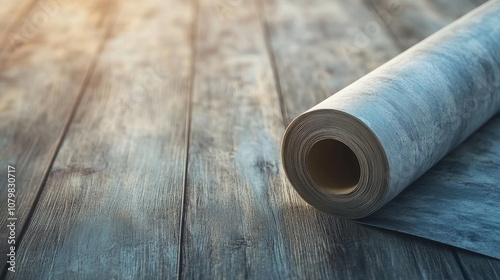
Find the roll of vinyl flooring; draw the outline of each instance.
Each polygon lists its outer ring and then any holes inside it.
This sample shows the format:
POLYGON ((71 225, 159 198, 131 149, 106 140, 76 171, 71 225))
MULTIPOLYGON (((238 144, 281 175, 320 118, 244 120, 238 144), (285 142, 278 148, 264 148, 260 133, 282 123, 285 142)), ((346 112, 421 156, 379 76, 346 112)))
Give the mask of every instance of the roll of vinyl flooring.
POLYGON ((370 215, 390 201, 463 141, 500 110, 500 1, 493 1, 482 6, 396 57, 390 61, 299 116, 287 128, 282 144, 282 160, 285 171, 293 186, 305 201, 322 211, 346 218, 361 218, 370 215))

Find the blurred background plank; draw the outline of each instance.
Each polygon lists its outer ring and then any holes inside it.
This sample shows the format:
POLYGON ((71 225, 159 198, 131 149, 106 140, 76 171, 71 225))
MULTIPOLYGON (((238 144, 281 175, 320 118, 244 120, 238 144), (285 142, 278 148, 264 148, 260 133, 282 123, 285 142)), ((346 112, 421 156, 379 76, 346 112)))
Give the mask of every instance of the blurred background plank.
POLYGON ((400 52, 382 21, 366 7, 362 1, 330 1, 326 0, 298 1, 270 0, 272 1, 262 1, 270 40, 270 47, 274 57, 278 79, 280 85, 286 122, 288 124, 297 116, 343 88, 395 56, 400 52))
MULTIPOLYGON (((1 40, 9 44, 0 60, 0 165, 6 172, 8 164, 16 166, 17 186, 15 215, 18 219, 16 224, 17 242, 21 239, 25 224, 29 219, 52 162, 69 123, 80 93, 85 87, 87 78, 92 69, 105 29, 103 21, 106 16, 106 11, 101 9, 93 10, 87 5, 68 4, 55 6, 52 13, 48 13, 36 5, 23 16, 24 20, 19 20, 1 40)), ((1 176, 0 181, 0 203, 2 211, 7 215, 7 176, 1 176)), ((0 239, 6 241, 8 235, 6 218, 0 220, 1 232, 0 239)), ((1 251, 5 253, 10 246, 5 242, 0 242, 1 251)), ((0 259, 3 269, 6 263, 7 255, 2 253, 0 259)), ((21 7, 27 3, 20 2, 21 7)))
POLYGON ((480 5, 472 0, 460 0, 451 2, 447 0, 423 0, 419 1, 405 0, 364 0, 372 4, 378 14, 388 27, 395 38, 395 40, 401 49, 404 50, 419 42, 480 5))
POLYGON ((459 249, 455 249, 457 252, 457 257, 460 264, 463 270, 464 275, 469 279, 500 279, 500 260, 490 258, 483 256, 467 251, 459 249))
POLYGON ((0 38, 2 39, 0 42, 0 54, 4 52, 6 48, 10 47, 15 39, 15 35, 23 35, 19 33, 28 34, 31 30, 28 28, 31 27, 32 19, 28 17, 27 13, 39 2, 36 0, 21 0, 17 1, 4 1, 1 3, 0 16, 0 38), (22 29, 19 27, 23 27, 22 29))
MULTIPOLYGON (((186 119, 191 78, 190 74, 192 5, 184 1, 147 0, 143 1, 86 1, 84 6, 92 6, 114 18, 120 13, 108 37, 64 142, 57 156, 18 253, 18 272, 6 275, 13 279, 33 279, 42 278, 73 279, 77 278, 102 279, 175 278, 177 274, 178 233, 186 155, 186 119)), ((80 32, 73 30, 74 34, 63 36, 65 42, 80 32)))

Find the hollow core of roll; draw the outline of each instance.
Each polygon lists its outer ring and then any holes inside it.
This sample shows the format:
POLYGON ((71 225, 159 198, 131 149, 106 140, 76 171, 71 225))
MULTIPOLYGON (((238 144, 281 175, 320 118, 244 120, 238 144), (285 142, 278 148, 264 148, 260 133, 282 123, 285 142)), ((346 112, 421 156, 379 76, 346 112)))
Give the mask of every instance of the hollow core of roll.
POLYGON ((306 159, 307 170, 315 183, 325 190, 333 194, 347 194, 353 191, 356 187, 360 179, 360 165, 358 159, 353 151, 346 145, 338 140, 330 139, 326 139, 315 142, 308 152, 306 159))

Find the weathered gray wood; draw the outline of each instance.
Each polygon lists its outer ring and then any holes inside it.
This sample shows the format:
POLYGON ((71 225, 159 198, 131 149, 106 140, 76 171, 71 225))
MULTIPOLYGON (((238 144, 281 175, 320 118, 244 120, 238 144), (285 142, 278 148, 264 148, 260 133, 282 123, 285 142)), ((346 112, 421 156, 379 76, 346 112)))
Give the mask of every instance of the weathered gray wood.
MULTIPOLYGON (((85 5, 114 17, 120 13, 105 45, 49 176, 19 250, 18 273, 8 274, 8 278, 27 279, 47 278, 64 279, 129 279, 176 278, 177 272, 178 236, 186 153, 186 114, 190 89, 191 25, 193 18, 191 3, 184 1, 147 0, 143 1, 86 1, 85 5)), ((60 38, 61 42, 72 42, 77 30, 60 38)), ((90 39, 73 41, 86 50, 90 39)), ((89 20, 98 14, 94 11, 89 14, 89 20)), ((19 177, 28 175, 19 171, 19 177)), ((84 5, 76 1, 74 5, 84 5)))
POLYGON ((379 15, 381 19, 385 22, 393 34, 401 49, 406 49, 412 46, 478 6, 478 4, 469 0, 450 1, 448 0, 426 0, 422 1, 402 0, 395 1, 385 0, 364 0, 372 5, 379 15))
POLYGON ((283 179, 279 165, 279 141, 283 128, 273 76, 264 43, 262 31, 254 1, 236 1, 234 7, 224 1, 200 1, 196 39, 195 75, 188 166, 183 236, 181 277, 189 279, 204 279, 223 278, 234 279, 251 278, 258 279, 287 277, 293 275, 295 269, 289 260, 292 256, 288 244, 286 229, 276 196, 283 191, 283 179), (223 6, 225 13, 214 13, 214 4, 223 6))
POLYGON ((0 38, 3 38, 0 42, 0 54, 5 51, 5 49, 9 47, 15 39, 16 35, 25 34, 28 23, 30 23, 30 19, 27 14, 34 7, 38 0, 21 0, 19 1, 2 1, 1 5, 0 14, 0 38))
POLYGON ((342 1, 314 1, 314 3, 295 1, 291 4, 284 1, 264 1, 269 31, 283 97, 284 107, 287 123, 301 113, 317 104, 365 74, 379 66, 399 53, 399 49, 391 42, 390 33, 385 29, 383 21, 369 11, 361 1, 349 1, 354 3, 346 3, 342 1))
POLYGON ((480 5, 485 3, 490 0, 468 0, 477 5, 480 5))
MULTIPOLYGON (((15 194, 16 241, 20 243, 24 225, 28 220, 53 158, 56 152, 67 123, 70 118, 93 57, 104 34, 104 27, 102 21, 105 17, 106 11, 96 11, 84 3, 78 4, 69 3, 60 6, 57 14, 50 16, 43 14, 36 5, 27 15, 22 14, 22 18, 31 19, 36 15, 46 16, 44 24, 38 25, 31 35, 22 37, 16 47, 8 45, 0 59, 0 165, 2 175, 0 179, 0 209, 7 216, 7 166, 12 164, 15 168, 17 190, 15 194), (73 36, 73 40, 68 40, 68 36, 73 36)), ((10 246, 6 241, 10 233, 6 226, 8 222, 5 215, 1 220, 0 261, 4 269, 10 246)), ((18 25, 10 27, 9 32, 3 36, 1 42, 11 42, 8 38, 14 34, 23 34, 25 21, 18 21, 18 25)), ((26 6, 26 1, 21 1, 20 6, 26 6)))
MULTIPOLYGON (((183 231, 182 278, 288 278, 292 277, 313 279, 334 278, 410 278, 416 276, 434 278, 462 278, 461 272, 448 247, 381 230, 367 228, 320 213, 309 207, 298 197, 286 182, 280 165, 279 146, 284 127, 270 64, 258 16, 263 11, 247 0, 228 7, 229 11, 222 17, 214 16, 210 1, 201 1, 197 37, 196 64, 186 196, 185 222, 183 231)), ((341 16, 344 23, 360 21, 359 8, 364 16, 375 19, 364 6, 357 4, 345 4, 348 8, 325 1, 299 4, 265 2, 267 18, 270 23, 271 42, 280 30, 283 40, 271 54, 280 55, 278 48, 291 44, 294 50, 312 48, 316 43, 329 50, 339 42, 334 40, 321 43, 329 34, 345 35, 341 39, 350 40, 342 31, 343 26, 331 19, 341 16), (318 21, 308 24, 307 19, 318 21)), ((322 55, 315 57, 300 56, 297 51, 286 58, 292 60, 287 66, 296 68, 297 74, 287 80, 302 83, 302 87, 287 85, 297 90, 294 110, 305 110, 310 105, 299 102, 299 94, 317 94, 322 92, 302 91, 310 83, 319 82, 317 76, 305 75, 312 69, 313 63, 308 64, 312 58, 323 63, 322 70, 333 65, 335 71, 342 71, 348 63, 338 64, 331 60, 323 62, 328 58, 323 49, 322 55)), ((381 51, 367 51, 374 54, 375 60, 368 62, 369 67, 376 67, 391 56, 381 51)), ((383 42, 388 38, 376 40, 376 48, 387 47, 396 53, 396 47, 383 42)), ((364 53, 353 58, 361 65, 364 53)), ((319 72, 322 78, 328 78, 330 74, 319 72)), ((337 88, 349 82, 346 78, 337 88)), ((330 90, 332 85, 321 85, 330 90)), ((312 96, 318 100, 325 97, 312 96)))
POLYGON ((457 256, 458 260, 462 267, 464 273, 468 279, 500 279, 500 263, 497 259, 487 258, 468 251, 457 249, 457 256))

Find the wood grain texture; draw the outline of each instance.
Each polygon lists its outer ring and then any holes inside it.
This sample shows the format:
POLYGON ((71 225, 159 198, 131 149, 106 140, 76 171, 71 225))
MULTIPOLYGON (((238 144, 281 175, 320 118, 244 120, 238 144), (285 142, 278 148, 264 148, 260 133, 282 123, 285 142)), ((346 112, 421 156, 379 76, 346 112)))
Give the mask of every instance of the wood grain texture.
POLYGON ((477 5, 478 6, 485 3, 489 1, 490 0, 468 0, 470 1, 477 5))
POLYGON ((198 27, 196 38, 195 76, 187 179, 182 251, 181 278, 192 279, 237 279, 250 278, 257 279, 290 277, 295 269, 288 260, 291 256, 286 239, 282 237, 285 228, 275 195, 282 191, 283 178, 280 174, 278 144, 283 130, 281 116, 271 68, 265 48, 262 31, 254 1, 242 1, 233 6, 223 1, 202 0, 199 4, 198 27))
POLYGON ((499 260, 485 257, 465 250, 456 249, 456 255, 458 260, 461 265, 465 276, 469 279, 500 279, 500 264, 499 260))
POLYGON ((404 50, 412 46, 475 8, 480 4, 469 0, 462 0, 451 2, 447 0, 426 0, 422 1, 400 0, 364 0, 371 4, 379 15, 381 19, 385 22, 393 34, 399 46, 404 50))
MULTIPOLYGON (((107 40, 72 123, 56 159, 18 253, 18 273, 7 275, 9 279, 53 278, 58 279, 127 279, 176 278, 177 272, 178 237, 186 146, 185 122, 190 88, 191 26, 193 18, 191 2, 148 0, 144 1, 86 1, 84 5, 108 13, 113 19, 120 13, 107 40)), ((60 40, 71 41, 73 34, 67 34, 60 40)))
MULTIPOLYGON (((8 164, 16 166, 17 186, 15 215, 18 219, 16 225, 17 241, 20 241, 24 226, 28 219, 58 146, 67 123, 70 118, 91 62, 104 33, 103 20, 106 13, 89 9, 86 5, 64 4, 59 7, 58 13, 46 18, 44 25, 38 25, 31 35, 16 41, 16 45, 6 49, 0 63, 0 146, 0 167, 6 172, 8 164), (74 36, 74 41, 66 41, 69 35, 74 36)), ((7 175, 0 177, 0 209, 7 214, 7 175)), ((8 233, 6 225, 8 220, 2 219, 0 223, 1 229, 0 239, 7 240, 8 233)), ((0 249, 2 253, 0 259, 3 268, 5 264, 8 242, 1 242, 0 249)), ((23 24, 10 28, 14 34, 22 34, 23 24)), ((22 17, 31 18, 41 11, 34 7, 30 12, 22 17)))
MULTIPOLYGON (((307 206, 294 192, 286 182, 280 166, 279 144, 284 128, 270 63, 266 49, 266 42, 262 34, 264 26, 259 23, 258 16, 262 11, 251 2, 245 1, 233 7, 221 18, 214 14, 210 1, 201 1, 197 37, 196 64, 186 196, 185 222, 183 236, 181 278, 303 278, 313 279, 334 278, 409 278, 417 276, 431 278, 463 278, 458 266, 448 247, 376 229, 371 229, 325 215, 307 206)), ((299 28, 283 25, 274 28, 290 28, 294 32, 317 38, 321 37, 314 25, 299 28)), ((295 19, 307 18, 301 13, 309 9, 291 4, 281 9, 292 12, 295 19)), ((325 9, 333 13, 325 2, 315 2, 313 6, 318 10, 325 9)), ((281 15, 270 10, 268 16, 278 21, 284 20, 281 15)), ((294 58, 298 72, 305 61, 294 58)), ((320 20, 333 17, 325 12, 320 20)), ((348 8, 353 11, 362 6, 348 8)))
POLYGON ((263 1, 272 49, 280 82, 286 121, 288 123, 299 114, 312 107, 382 64, 399 53, 399 49, 392 42, 390 34, 385 28, 384 22, 366 8, 362 1, 349 1, 355 3, 346 3, 342 1, 325 1, 317 0, 312 2, 296 1, 289 3, 285 1, 274 0, 272 1, 263 1))
POLYGON ((30 23, 30 19, 27 15, 39 1, 35 0, 21 0, 19 1, 2 1, 1 5, 0 14, 0 38, 3 38, 0 42, 0 59, 4 59, 2 57, 5 53, 6 49, 11 46, 16 37, 21 35, 26 34, 27 23, 30 23))

